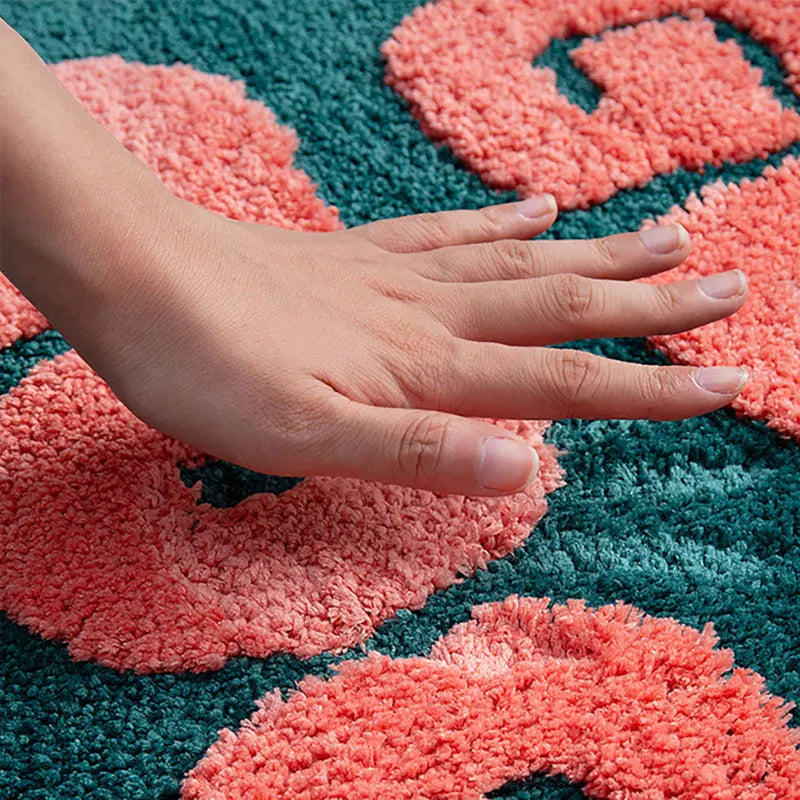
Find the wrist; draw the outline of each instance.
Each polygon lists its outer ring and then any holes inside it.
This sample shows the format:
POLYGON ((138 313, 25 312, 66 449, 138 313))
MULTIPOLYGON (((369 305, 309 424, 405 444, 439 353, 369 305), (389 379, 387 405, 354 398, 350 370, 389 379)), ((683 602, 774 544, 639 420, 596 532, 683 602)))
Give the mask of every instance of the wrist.
POLYGON ((165 228, 176 214, 178 201, 145 167, 125 151, 125 164, 106 159, 107 176, 101 179, 97 174, 73 175, 68 191, 55 190, 66 184, 55 179, 45 202, 39 203, 28 193, 24 207, 10 213, 7 200, 3 221, 1 254, 3 271, 20 290, 69 340, 82 338, 86 329, 102 328, 126 299, 140 294, 155 282, 155 272, 160 268, 159 249, 166 236, 165 228))
POLYGON ((148 281, 148 272, 157 268, 158 239, 168 239, 163 229, 178 202, 147 168, 112 137, 60 84, 53 73, 21 38, 0 20, 0 122, 0 266, 9 279, 69 340, 83 338, 85 329, 119 305, 127 293, 140 289, 148 281))

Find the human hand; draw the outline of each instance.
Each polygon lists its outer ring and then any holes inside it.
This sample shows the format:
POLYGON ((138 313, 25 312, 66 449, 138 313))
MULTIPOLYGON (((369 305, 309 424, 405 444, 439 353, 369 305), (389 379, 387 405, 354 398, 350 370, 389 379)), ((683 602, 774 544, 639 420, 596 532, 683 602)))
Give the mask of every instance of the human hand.
POLYGON ((382 221, 347 231, 311 234, 228 220, 177 198, 80 107, 25 41, 0 20, 0 43, 7 57, 0 62, 0 193, 4 198, 0 227, 4 271, 142 420, 206 452, 258 471, 288 475, 350 476, 461 494, 500 495, 522 489, 537 470, 536 452, 498 426, 470 417, 511 418, 611 417, 675 419, 704 413, 731 402, 747 376, 740 369, 638 366, 544 345, 584 338, 674 333, 735 313, 748 292, 741 271, 657 287, 629 281, 675 267, 690 251, 687 232, 675 227, 593 241, 529 242, 553 222, 556 209, 541 197, 477 211, 450 212, 382 221))
POLYGON ((551 225, 556 213, 545 197, 476 211, 449 212, 382 221, 346 231, 313 235, 229 220, 162 193, 159 232, 149 234, 148 257, 124 268, 126 279, 110 281, 94 314, 67 320, 66 335, 132 411, 153 426, 204 451, 252 469, 273 474, 350 476, 461 494, 498 495, 520 490, 533 478, 538 462, 534 451, 500 427, 468 417, 523 419, 573 417, 675 419, 704 413, 731 402, 747 376, 739 369, 633 365, 545 345, 584 338, 674 333, 735 313, 748 291, 741 271, 659 286, 629 281, 675 267, 691 249, 685 230, 675 226, 592 241, 526 241, 551 225))

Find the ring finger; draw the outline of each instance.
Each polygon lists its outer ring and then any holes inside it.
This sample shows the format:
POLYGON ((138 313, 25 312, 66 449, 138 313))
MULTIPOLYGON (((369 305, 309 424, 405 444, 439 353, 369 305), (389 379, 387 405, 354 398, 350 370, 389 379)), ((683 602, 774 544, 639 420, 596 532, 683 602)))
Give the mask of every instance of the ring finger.
POLYGON ((538 279, 459 284, 449 284, 439 295, 441 302, 437 314, 455 336, 464 339, 515 345, 544 345, 586 338, 627 337, 674 333, 697 327, 733 314, 746 301, 747 281, 740 269, 699 279, 659 285, 592 279, 572 274, 553 275, 538 279))

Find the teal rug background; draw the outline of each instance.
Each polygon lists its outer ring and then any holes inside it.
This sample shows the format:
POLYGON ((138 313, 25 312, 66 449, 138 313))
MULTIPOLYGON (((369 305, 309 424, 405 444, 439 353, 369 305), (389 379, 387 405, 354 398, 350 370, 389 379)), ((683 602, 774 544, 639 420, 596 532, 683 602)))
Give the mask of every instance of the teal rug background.
MULTIPOLYGON (((697 628, 712 620, 724 646, 735 649, 738 663, 764 674, 771 692, 800 701, 800 445, 780 439, 764 426, 722 412, 679 423, 566 421, 553 424, 547 438, 565 452, 566 486, 550 496, 550 510, 523 548, 459 585, 433 596, 422 611, 400 613, 380 629, 367 646, 398 656, 422 654, 476 603, 499 600, 513 592, 558 600, 583 596, 592 606, 623 599, 656 616, 670 616, 697 628)), ((0 15, 21 32, 48 61, 117 53, 127 59, 169 64, 182 60, 198 69, 244 79, 251 97, 262 101, 298 133, 301 142, 296 161, 319 184, 321 197, 338 206, 348 226, 383 217, 447 208, 474 207, 513 198, 494 193, 423 136, 403 102, 384 85, 379 46, 416 3, 411 0, 176 1, 132 0, 0 0, 0 15)), ((175 798, 183 774, 199 760, 221 726, 235 727, 254 710, 254 701, 274 687, 291 688, 304 674, 323 674, 333 658, 236 659, 216 673, 138 677, 71 661, 62 645, 44 641, 0 616, 0 797, 30 800, 175 798)), ((595 236, 638 227, 642 220, 664 213, 706 182, 759 175, 767 161, 660 177, 643 190, 627 191, 590 211, 564 213, 549 236, 595 236)), ((0 352, 0 390, 7 391, 37 362, 65 349, 65 343, 52 331, 0 352)), ((206 474, 213 503, 229 504, 255 490, 281 491, 288 484, 260 482, 246 472, 226 467, 206 474)), ((783 102, 800 108, 774 55, 729 27, 718 27, 720 37, 736 37, 783 102)), ((561 89, 575 102, 591 106, 594 87, 575 75, 567 51, 578 42, 555 43, 541 60, 559 70, 561 89)), ((584 795, 561 781, 535 779, 504 788, 495 796, 571 800, 584 795)), ((639 340, 584 343, 587 348, 614 357, 646 362, 661 360, 639 340)), ((798 145, 769 159, 775 165, 787 151, 800 156, 798 145)))

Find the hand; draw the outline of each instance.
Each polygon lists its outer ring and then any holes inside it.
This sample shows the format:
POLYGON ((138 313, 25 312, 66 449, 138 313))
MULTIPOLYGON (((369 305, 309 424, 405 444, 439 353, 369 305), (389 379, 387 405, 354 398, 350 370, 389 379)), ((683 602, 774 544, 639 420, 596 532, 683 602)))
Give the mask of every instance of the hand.
POLYGON ((628 281, 676 267, 691 249, 685 229, 674 226, 591 241, 527 241, 550 225, 556 216, 551 198, 534 198, 517 204, 388 220, 337 233, 307 234, 228 220, 162 193, 159 232, 148 236, 147 258, 123 268, 134 280, 110 281, 94 314, 71 319, 68 337, 126 404, 146 422, 211 454, 258 471, 284 475, 329 475, 350 476, 462 494, 497 495, 521 490, 533 477, 538 464, 535 452, 501 428, 469 417, 524 419, 576 417, 675 419, 704 413, 731 402, 747 376, 740 369, 639 366, 543 345, 589 337, 638 336, 679 332, 734 313, 746 299, 747 287, 741 271, 659 286, 628 281))
POLYGON ((462 494, 501 495, 524 488, 538 468, 536 452, 495 425, 470 418, 642 417, 667 420, 704 413, 731 402, 747 376, 736 368, 641 367, 541 345, 597 336, 637 336, 685 330, 734 313, 744 301, 747 289, 739 271, 660 287, 627 281, 673 268, 689 254, 688 234, 676 226, 593 241, 529 242, 555 219, 555 206, 544 197, 485 209, 386 220, 341 233, 308 234, 231 221, 174 197, 70 96, 25 41, 0 20, 0 193, 4 199, 0 222, 4 272, 143 420, 201 450, 255 470, 277 474, 350 476, 462 494))

